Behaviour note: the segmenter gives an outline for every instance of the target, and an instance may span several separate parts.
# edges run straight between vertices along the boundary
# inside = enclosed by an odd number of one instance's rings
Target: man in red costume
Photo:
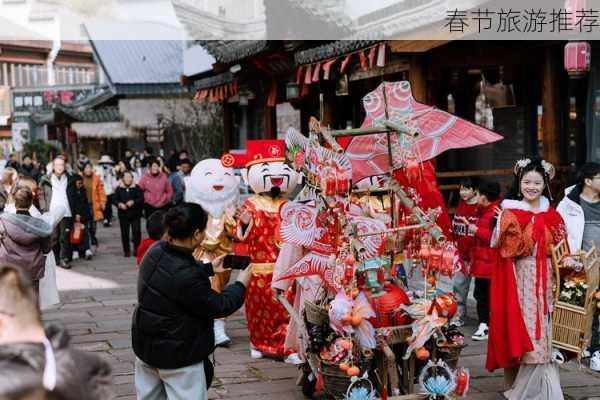
[[[252,140],[247,142],[247,154],[243,156],[235,155],[225,155],[222,159],[224,163],[245,165],[246,169],[242,170],[242,177],[255,194],[245,201],[240,210],[235,234],[240,242],[247,244],[249,253],[252,258],[252,278],[247,291],[245,307],[251,346],[251,358],[260,358],[264,355],[280,358],[285,357],[284,344],[289,316],[283,307],[273,296],[271,287],[274,265],[279,253],[279,245],[278,234],[280,222],[279,208],[287,201],[285,194],[294,190],[298,180],[298,174],[291,168],[285,164],[285,145],[283,140]]]

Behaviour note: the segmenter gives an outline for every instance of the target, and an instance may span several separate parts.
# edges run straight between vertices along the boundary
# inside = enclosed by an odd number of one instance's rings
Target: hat
[[[238,168],[244,166],[247,168],[258,163],[279,162],[285,161],[285,144],[284,140],[247,140],[247,146],[246,153],[242,154],[226,153],[221,158],[222,166]]]
[[[102,155],[98,162],[98,164],[114,164],[114,162],[110,156],[108,155]]]

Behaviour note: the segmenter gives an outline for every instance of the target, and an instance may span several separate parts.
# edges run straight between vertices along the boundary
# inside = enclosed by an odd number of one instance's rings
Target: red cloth
[[[475,234],[473,245],[470,256],[471,264],[469,273],[476,278],[490,279],[492,273],[493,265],[496,261],[496,250],[489,248],[494,227],[495,215],[495,210],[499,205],[502,200],[498,200],[491,203],[486,207],[480,208],[480,215],[476,224],[477,228]]]
[[[462,261],[470,261],[471,252],[475,242],[474,232],[469,232],[469,225],[464,223],[461,219],[466,218],[470,224],[477,224],[478,219],[480,212],[480,207],[477,203],[473,204],[469,204],[461,199],[455,213],[452,223],[454,238],[456,242],[458,251]]]
[[[142,240],[137,250],[136,259],[137,264],[140,265],[143,258],[147,251],[156,241],[152,239],[148,238],[143,240]]]
[[[418,199],[417,204],[424,212],[438,207],[441,209],[441,213],[436,222],[448,240],[453,241],[451,222],[445,203],[444,199],[438,186],[434,168],[432,162],[426,161],[421,164],[422,167],[420,177],[416,179],[411,179],[404,173],[404,169],[394,170],[394,177],[403,187],[407,188],[411,187],[416,190]]]
[[[493,263],[490,290],[490,324],[486,368],[491,371],[500,368],[518,367],[521,356],[528,352],[533,351],[533,345],[526,328],[520,307],[514,270],[514,260],[510,258],[503,258],[496,252],[497,262]],[[511,211],[517,218],[521,231],[534,219],[532,235],[533,242],[537,245],[536,262],[536,285],[537,291],[542,285],[544,296],[544,315],[548,312],[546,295],[547,289],[547,254],[546,229],[551,233],[555,242],[566,236],[562,217],[553,208],[545,212],[534,214],[533,212],[513,209]],[[541,338],[540,325],[540,314],[536,319],[536,338]]]
[[[498,368],[510,368],[519,366],[521,356],[533,350],[533,345],[528,333],[521,313],[514,271],[513,260],[503,258],[495,251],[496,261],[492,265],[490,288],[490,323],[486,364],[486,369],[493,371]]]

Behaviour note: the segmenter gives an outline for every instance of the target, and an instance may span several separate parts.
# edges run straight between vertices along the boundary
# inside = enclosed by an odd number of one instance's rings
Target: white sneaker
[[[72,260],[77,260],[81,257],[79,257],[79,253],[78,251],[74,251],[72,255]]]
[[[590,360],[590,369],[594,370],[595,371],[600,372],[600,351],[595,351],[592,356]]]
[[[299,365],[304,363],[300,358],[298,354],[297,353],[293,353],[289,355],[284,359],[284,362],[290,364],[295,365]]]
[[[483,341],[488,339],[488,335],[489,329],[487,324],[485,323],[480,323],[478,328],[476,332],[472,335],[472,339],[476,341]]]
[[[221,346],[225,347],[232,341],[225,332],[225,321],[221,319],[214,320],[214,328],[215,346]]]
[[[85,251],[85,259],[87,260],[91,260],[93,256],[93,254],[91,250],[92,249],[89,249]]]
[[[551,355],[552,356],[552,360],[557,364],[564,364],[565,360],[565,359],[562,353],[558,349],[554,348]]]
[[[250,351],[250,355],[252,359],[259,359],[263,358],[263,353],[253,348],[251,348]]]

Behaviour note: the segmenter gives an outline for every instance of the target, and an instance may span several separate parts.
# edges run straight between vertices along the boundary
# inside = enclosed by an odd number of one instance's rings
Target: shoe
[[[590,360],[590,369],[591,369],[597,372],[600,372],[600,351],[595,351],[592,356]]]
[[[65,260],[61,260],[60,264],[59,266],[64,269],[68,269],[67,270],[71,269],[71,265]]]
[[[108,219],[104,219],[103,223],[104,227],[109,227],[110,225],[110,223]]]
[[[551,358],[552,356],[552,361],[559,365],[564,363],[565,361],[565,359],[562,353],[557,349],[553,349],[552,351]]]
[[[295,365],[300,365],[304,363],[304,361],[302,361],[297,353],[293,353],[289,355],[284,359],[284,361],[285,363]]]
[[[478,328],[476,332],[472,335],[472,340],[479,341],[483,341],[488,339],[488,335],[489,329],[487,324],[485,323],[480,323]]]
[[[263,353],[255,349],[251,348],[250,351],[250,355],[252,359],[259,359],[263,358]]]
[[[89,249],[85,251],[85,259],[87,260],[91,260],[93,256],[93,254],[91,250]]]
[[[77,260],[81,257],[79,257],[79,253],[78,251],[74,251],[72,257],[73,260]]]
[[[464,321],[460,319],[457,318],[450,321],[450,326],[461,327],[465,326],[464,325]]]
[[[98,240],[95,238],[94,237],[91,241],[92,246],[96,246],[97,248],[98,244]]]
[[[214,322],[214,326],[215,346],[220,347],[226,347],[230,344],[231,340],[225,333],[225,321],[222,319],[216,319]]]

